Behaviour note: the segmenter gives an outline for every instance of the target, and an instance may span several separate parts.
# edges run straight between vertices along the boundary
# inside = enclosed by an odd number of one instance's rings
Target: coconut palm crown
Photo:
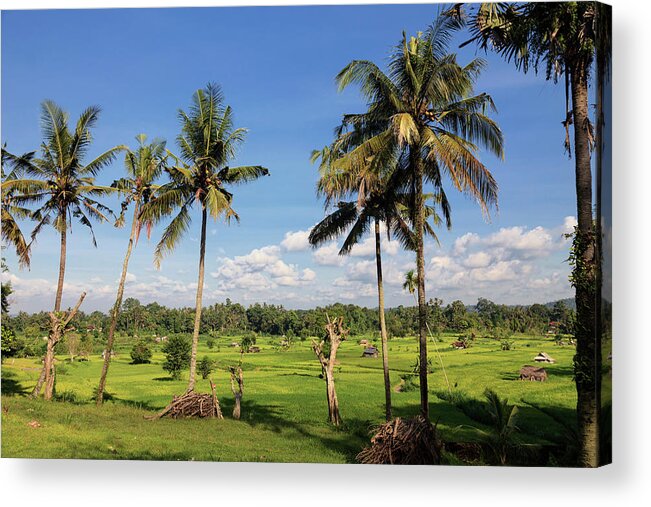
[[[234,128],[232,108],[224,105],[222,90],[216,84],[208,84],[205,89],[198,89],[193,96],[191,107],[186,111],[180,110],[178,114],[181,125],[181,133],[176,137],[180,155],[171,157],[173,162],[166,170],[170,181],[160,187],[151,201],[143,207],[141,218],[144,222],[156,222],[166,216],[174,215],[157,245],[155,251],[155,264],[159,265],[164,255],[172,251],[191,226],[191,209],[196,206],[202,213],[201,228],[199,274],[188,391],[194,389],[196,369],[196,354],[200,322],[203,286],[207,214],[215,219],[222,217],[228,222],[239,217],[232,206],[233,195],[226,187],[248,182],[269,174],[268,169],[261,166],[229,167],[229,163],[235,156],[239,147],[243,144],[247,130],[243,128]]]
[[[122,205],[122,209],[115,226],[119,227],[123,226],[125,221],[124,216],[130,204],[133,204],[133,216],[130,235],[119,281],[116,299],[111,312],[111,316],[102,370],[96,396],[96,401],[98,405],[103,402],[106,380],[110,363],[118,317],[121,309],[130,256],[134,245],[138,240],[143,223],[141,219],[142,207],[147,204],[158,187],[155,182],[160,175],[167,161],[166,142],[160,139],[155,139],[150,143],[146,142],[147,136],[142,133],[135,137],[139,145],[135,151],[128,150],[125,156],[124,165],[128,176],[115,181],[111,186],[125,196]],[[148,221],[147,226],[149,231],[153,223]]]
[[[347,65],[336,78],[341,90],[356,83],[367,102],[367,112],[344,116],[340,131],[350,133],[356,147],[337,160],[336,165],[344,172],[352,172],[370,165],[372,172],[381,173],[383,167],[394,167],[386,161],[399,160],[401,168],[398,184],[410,197],[416,243],[419,318],[420,364],[427,365],[426,305],[423,239],[425,225],[424,184],[431,184],[440,199],[441,213],[447,224],[451,225],[451,210],[445,194],[444,180],[477,202],[486,216],[497,206],[497,183],[487,168],[479,159],[479,150],[483,148],[498,157],[503,157],[503,135],[497,124],[487,114],[488,110],[496,111],[493,101],[487,93],[474,94],[474,84],[486,63],[481,59],[474,59],[465,66],[458,64],[456,55],[446,53],[452,34],[461,24],[453,16],[441,16],[427,31],[409,39],[405,34],[391,55],[386,73],[371,61],[357,60]],[[429,415],[426,367],[422,366],[420,374],[421,412],[426,419]]]

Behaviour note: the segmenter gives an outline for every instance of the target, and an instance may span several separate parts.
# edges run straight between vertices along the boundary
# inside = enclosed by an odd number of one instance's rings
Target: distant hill
[[[574,298],[566,298],[564,299],[558,300],[544,303],[540,303],[544,306],[548,308],[552,308],[556,303],[560,301],[566,304],[566,306],[572,310],[576,311],[576,303]],[[467,311],[472,312],[476,312],[476,305],[466,305]],[[531,305],[506,305],[507,307],[512,308],[519,306],[526,307],[533,306]]]
[[[574,298],[567,298],[559,300],[550,302],[544,304],[545,307],[551,308],[559,301],[563,302],[569,308],[573,310],[576,310],[576,303]]]

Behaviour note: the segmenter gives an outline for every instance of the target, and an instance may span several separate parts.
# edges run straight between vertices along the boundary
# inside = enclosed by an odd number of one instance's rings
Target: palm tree
[[[14,203],[18,206],[37,204],[37,209],[30,215],[37,223],[31,234],[32,243],[44,226],[51,224],[60,236],[59,274],[53,312],[60,312],[65,275],[67,244],[67,232],[71,228],[73,218],[90,229],[93,245],[97,246],[91,221],[108,221],[107,214],[111,214],[111,210],[95,199],[110,193],[115,189],[95,185],[95,177],[100,170],[112,162],[123,147],[117,146],[103,153],[86,164],[82,164],[92,142],[91,132],[99,119],[100,107],[90,106],[80,116],[73,131],[69,126],[69,115],[53,102],[46,99],[41,105],[41,122],[44,140],[41,145],[42,158],[21,157],[21,172],[32,179],[22,179],[15,183],[18,193],[13,196]],[[31,395],[37,397],[45,380],[46,387],[45,399],[52,399],[54,343],[50,335],[40,377]],[[18,158],[9,154],[14,160]]]
[[[146,145],[146,135],[141,134],[135,137],[139,146],[135,151],[127,151],[125,158],[125,166],[128,176],[114,182],[112,186],[126,196],[122,204],[122,212],[115,226],[122,226],[124,222],[124,214],[130,204],[134,205],[133,216],[130,235],[124,260],[115,303],[112,310],[103,365],[96,397],[97,406],[102,404],[117,322],[122,302],[129,261],[134,243],[137,243],[139,235],[143,225],[140,215],[143,206],[147,204],[156,188],[154,182],[160,175],[166,162],[165,141],[157,139]]]
[[[405,280],[403,283],[402,288],[407,291],[411,294],[414,294],[418,286],[417,275],[413,269],[405,272]]]
[[[317,193],[325,197],[326,210],[333,200],[351,197],[357,194],[356,202],[338,202],[335,210],[313,228],[309,237],[310,244],[315,247],[334,239],[349,230],[338,255],[347,255],[371,227],[374,226],[376,269],[378,296],[378,309],[382,351],[385,392],[385,414],[387,422],[392,419],[390,378],[388,359],[388,339],[386,327],[381,249],[381,223],[385,224],[388,239],[392,234],[408,249],[414,250],[414,238],[410,222],[409,199],[407,195],[396,193],[391,180],[399,160],[387,160],[387,167],[381,167],[371,164],[361,168],[357,167],[341,169],[338,165],[339,159],[363,140],[363,134],[353,131],[346,132],[344,127],[338,129],[339,136],[333,144],[320,151],[313,151],[312,158],[313,163],[321,158],[320,170],[321,176],[317,184]],[[431,217],[434,224],[439,226],[440,218],[433,207],[426,206],[427,219]],[[426,221],[426,232],[436,238],[434,231]]]
[[[595,137],[589,115],[589,98],[588,85],[595,54],[599,52],[598,65],[601,74],[609,59],[610,25],[610,10],[606,7],[601,8],[597,2],[576,2],[538,3],[481,3],[469,15],[459,6],[452,10],[450,17],[469,26],[472,37],[466,44],[475,42],[484,50],[492,49],[525,73],[543,67],[548,80],[564,79],[566,99],[565,132],[565,148],[571,156],[570,125],[573,126],[578,225],[575,232],[573,256],[578,260],[572,274],[577,309],[576,330],[577,350],[574,366],[578,399],[577,408],[581,446],[579,461],[582,466],[594,467],[599,465],[599,414],[601,349],[596,327],[597,297],[595,291],[598,266],[594,226],[592,192],[591,153],[595,144]]]
[[[32,160],[34,153],[30,152],[17,157],[7,152],[4,145],[2,149],[1,176],[2,182],[1,193],[2,209],[1,213],[2,231],[2,239],[14,249],[21,269],[30,266],[30,245],[27,241],[19,225],[17,220],[31,219],[31,210],[23,206],[18,205],[15,198],[21,191],[29,193],[34,190],[29,181],[20,178],[22,171]],[[6,172],[6,167],[11,163],[12,169]]]
[[[176,164],[166,169],[171,181],[160,187],[154,199],[143,207],[142,220],[154,222],[179,210],[164,231],[155,251],[155,263],[159,265],[164,255],[173,250],[189,227],[191,222],[190,210],[196,204],[201,211],[201,225],[198,280],[188,391],[192,391],[195,385],[197,348],[201,320],[207,219],[209,214],[215,219],[221,216],[227,220],[240,219],[231,206],[233,195],[224,187],[248,182],[270,173],[263,166],[228,167],[229,161],[234,158],[237,149],[245,140],[246,128],[233,128],[233,114],[230,106],[224,106],[223,94],[217,85],[208,84],[206,88],[197,90],[194,95],[192,105],[188,112],[180,110],[181,132],[177,139],[181,157],[175,158]]]
[[[451,34],[458,24],[452,17],[441,17],[425,33],[409,39],[405,35],[391,56],[387,74],[371,61],[353,61],[336,76],[341,90],[352,84],[359,84],[369,106],[366,113],[344,116],[344,123],[364,133],[364,141],[342,158],[340,164],[350,167],[383,164],[388,159],[402,160],[399,183],[411,196],[412,221],[415,231],[419,325],[421,414],[428,419],[426,299],[425,290],[424,242],[425,211],[423,190],[425,182],[434,186],[435,194],[441,196],[440,208],[447,225],[451,226],[450,207],[443,191],[443,179],[446,175],[456,189],[473,197],[487,216],[491,207],[497,205],[497,184],[487,168],[478,159],[477,152],[481,146],[498,156],[503,157],[503,136],[497,124],[486,115],[486,109],[495,109],[491,97],[484,93],[474,95],[474,83],[484,66],[484,60],[475,59],[465,66],[458,65],[455,55],[446,53]]]

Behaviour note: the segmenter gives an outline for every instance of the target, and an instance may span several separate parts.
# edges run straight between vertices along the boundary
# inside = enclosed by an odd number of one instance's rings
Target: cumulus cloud
[[[308,230],[300,230],[298,231],[290,231],[286,233],[283,239],[280,244],[285,250],[289,252],[304,251],[309,249],[310,245],[308,240],[310,231]]]
[[[213,278],[217,280],[218,287],[224,290],[232,290],[240,288],[250,290],[263,290],[272,289],[279,286],[284,287],[298,286],[314,281],[317,273],[308,268],[302,270],[295,264],[287,264],[281,257],[281,248],[275,244],[251,250],[248,254],[231,258],[226,257],[218,259],[220,265],[218,269],[210,273]]]
[[[465,253],[469,246],[471,246],[479,242],[480,238],[478,234],[472,233],[467,233],[455,239],[452,250],[455,255],[460,255]]]
[[[317,249],[312,256],[313,260],[317,265],[324,266],[339,266],[343,265],[346,257],[338,255],[339,249],[340,249],[335,242],[331,242]]]

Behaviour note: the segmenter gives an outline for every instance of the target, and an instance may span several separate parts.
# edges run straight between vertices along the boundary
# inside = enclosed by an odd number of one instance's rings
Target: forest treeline
[[[201,319],[201,333],[211,335],[234,335],[250,332],[260,334],[303,338],[322,335],[327,315],[344,317],[352,335],[373,335],[378,333],[378,309],[340,303],[306,310],[289,309],[281,305],[255,303],[247,307],[228,299],[223,303],[217,303],[203,308]],[[552,303],[523,306],[510,306],[496,303],[481,297],[475,306],[467,306],[458,299],[444,306],[439,299],[430,300],[428,307],[428,319],[433,332],[455,332],[462,333],[475,330],[489,332],[499,329],[507,332],[541,334],[547,332],[551,321],[559,332],[570,334],[575,316],[574,310],[563,300]],[[117,326],[117,331],[131,336],[162,335],[193,332],[195,308],[168,308],[157,303],[141,304],[136,298],[128,298],[123,303]],[[3,325],[13,330],[16,335],[28,338],[39,338],[47,332],[49,319],[47,311],[30,314],[22,311],[13,316],[5,315]],[[389,337],[411,336],[417,333],[417,307],[399,306],[385,310]],[[109,313],[95,311],[91,313],[78,312],[74,324],[78,331],[91,334],[101,340],[106,333],[110,320]]]

